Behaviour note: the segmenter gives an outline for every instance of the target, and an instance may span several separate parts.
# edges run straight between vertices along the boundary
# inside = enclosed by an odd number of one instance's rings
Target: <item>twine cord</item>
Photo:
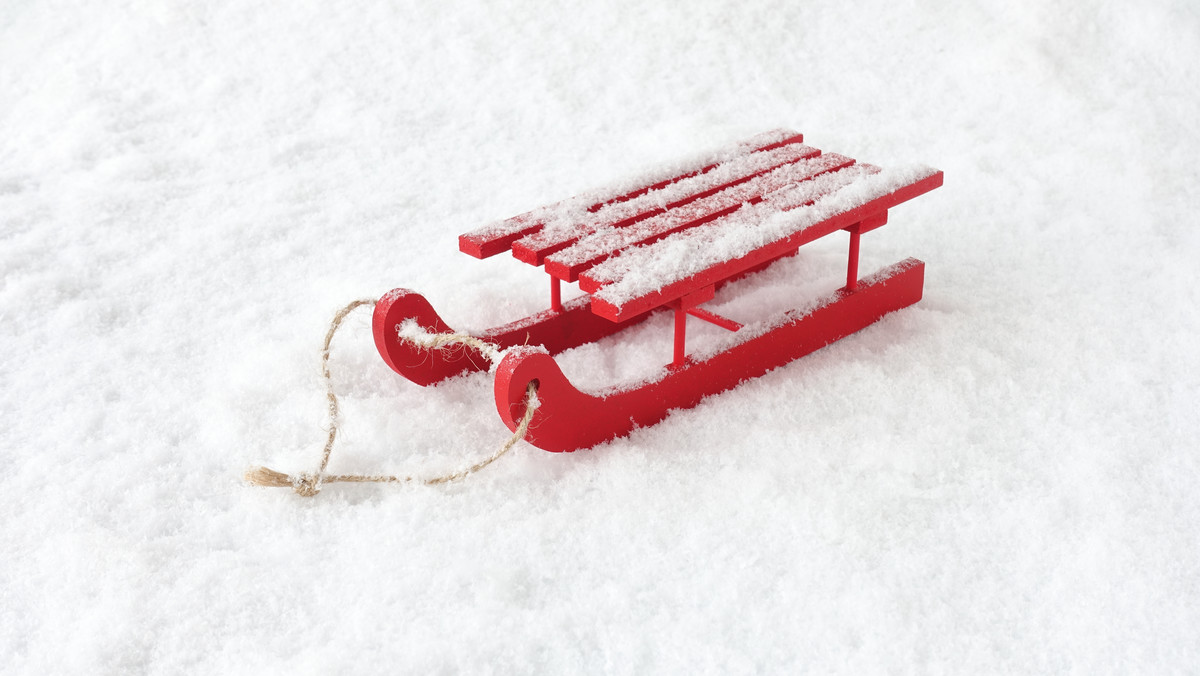
[[[429,349],[449,349],[457,347],[472,347],[491,363],[497,363],[501,357],[502,352],[497,345],[469,335],[460,333],[431,333],[421,328],[414,319],[407,319],[396,327],[396,333],[399,339]]]
[[[336,313],[326,334],[322,352],[322,374],[325,381],[330,423],[328,435],[317,471],[290,475],[262,466],[253,467],[245,473],[244,478],[253,485],[265,487],[289,487],[303,497],[314,497],[325,483],[420,483],[426,485],[437,485],[461,479],[486,467],[504,455],[526,435],[534,413],[538,407],[537,384],[532,382],[526,387],[525,412],[513,435],[490,456],[468,467],[437,477],[422,479],[406,476],[379,474],[327,474],[326,469],[330,460],[340,422],[339,403],[333,387],[329,363],[331,343],[346,316],[359,307],[376,305],[376,299],[359,299],[348,304]],[[447,349],[455,347],[473,347],[492,363],[498,361],[502,353],[498,346],[465,334],[431,334],[422,329],[411,319],[397,327],[398,338],[428,349]]]

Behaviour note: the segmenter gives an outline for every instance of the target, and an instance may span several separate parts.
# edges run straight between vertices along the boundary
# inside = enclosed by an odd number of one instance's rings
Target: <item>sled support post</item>
[[[857,227],[850,229],[849,253],[848,257],[847,278],[846,289],[852,291],[856,289],[858,285],[858,269],[860,242],[861,233],[859,229]]]
[[[685,363],[686,357],[686,327],[688,312],[682,307],[675,307],[674,312],[674,355],[671,367],[677,367],[681,366]]]
[[[850,233],[847,273],[847,282],[845,287],[846,291],[855,291],[858,287],[858,273],[861,234],[874,230],[888,223],[888,212],[884,210],[873,214],[844,229]],[[939,177],[937,185],[940,185],[940,175]]]
[[[561,281],[557,278],[550,275],[551,284],[550,291],[551,305],[551,309],[556,312],[563,311],[563,306],[561,300]]]
[[[682,366],[686,360],[686,329],[687,315],[692,314],[707,319],[706,315],[712,314],[699,309],[699,305],[715,298],[715,285],[710,284],[696,289],[665,305],[672,308],[675,314],[674,319],[674,356],[671,366],[675,367]],[[700,314],[695,313],[699,310]]]

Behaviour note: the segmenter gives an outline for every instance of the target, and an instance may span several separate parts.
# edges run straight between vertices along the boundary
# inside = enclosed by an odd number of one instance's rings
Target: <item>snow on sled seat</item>
[[[537,381],[539,403],[525,440],[548,451],[567,451],[589,447],[662,420],[670,409],[694,407],[702,398],[733,387],[870,325],[886,314],[917,302],[922,296],[924,263],[910,257],[860,281],[857,262],[861,235],[887,223],[888,209],[942,185],[943,172],[923,166],[885,170],[805,145],[801,134],[780,129],[618,185],[587,193],[460,236],[460,250],[482,259],[510,249],[516,259],[545,269],[551,280],[550,309],[479,336],[508,350],[496,370],[494,391],[499,414],[511,431],[518,427],[528,383]],[[749,327],[701,308],[723,284],[763,268],[812,241],[841,230],[850,233],[846,285],[805,313],[792,310]],[[591,394],[578,391],[563,375],[551,355],[620,331],[659,309],[674,311],[674,355],[667,369],[649,381]],[[397,288],[376,305],[373,331],[381,355],[394,370],[423,385],[460,373],[484,368],[488,361],[470,348],[452,352],[424,350],[398,338],[398,326],[410,320],[431,333],[451,331],[422,296]],[[730,346],[714,354],[691,359],[686,352],[686,326],[689,315],[734,332]],[[562,282],[576,282],[587,295],[562,303]]]

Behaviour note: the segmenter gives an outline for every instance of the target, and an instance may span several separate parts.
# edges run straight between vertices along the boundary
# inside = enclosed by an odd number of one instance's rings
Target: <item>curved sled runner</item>
[[[547,451],[567,451],[590,447],[663,420],[670,410],[691,408],[707,396],[719,393],[810,353],[870,325],[887,314],[918,302],[922,295],[924,263],[910,258],[881,271],[854,291],[840,290],[812,311],[795,317],[785,314],[774,328],[750,337],[710,357],[673,366],[662,379],[627,390],[597,395],[582,393],[567,380],[553,358],[537,348],[523,347],[510,350],[498,366],[494,390],[497,408],[504,423],[514,431],[524,413],[527,383],[537,381],[540,404],[524,440]]]
[[[489,361],[472,346],[460,346],[453,349],[425,349],[399,338],[396,327],[410,320],[429,333],[454,333],[422,295],[408,289],[398,288],[384,295],[375,306],[372,323],[375,344],[385,363],[398,373],[415,383],[426,386],[462,373],[488,369]],[[644,320],[644,315],[620,322],[613,322],[591,313],[586,296],[567,301],[559,310],[551,309],[488,331],[476,336],[503,349],[520,345],[540,345],[552,354],[595,341]]]
[[[461,235],[460,250],[480,259],[510,250],[518,260],[544,268],[551,280],[550,309],[476,336],[507,351],[495,373],[495,401],[503,422],[514,431],[524,411],[527,386],[536,381],[539,403],[525,440],[548,451],[569,451],[592,446],[662,420],[672,409],[693,407],[703,399],[807,354],[874,323],[885,315],[921,300],[925,264],[911,257],[860,281],[858,263],[861,235],[887,224],[890,208],[943,185],[942,171],[922,166],[885,170],[803,144],[802,135],[780,129],[765,134],[615,188],[591,192]],[[761,269],[810,242],[839,231],[850,233],[846,285],[807,312],[794,311],[747,326],[702,308],[722,285]],[[662,376],[643,383],[595,394],[580,392],[565,377],[551,355],[618,332],[658,310],[674,311],[674,358]],[[426,349],[400,338],[401,328],[412,322],[429,333],[453,333],[421,294],[397,288],[377,303],[372,331],[380,354],[392,369],[422,386],[490,364],[475,348]],[[730,347],[714,354],[688,357],[685,330],[690,316],[734,332]],[[585,295],[562,303],[561,282],[577,282]]]

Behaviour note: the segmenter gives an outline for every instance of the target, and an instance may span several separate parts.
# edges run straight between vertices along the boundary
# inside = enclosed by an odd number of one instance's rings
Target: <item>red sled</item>
[[[805,145],[801,134],[778,129],[627,184],[584,194],[459,236],[459,250],[481,259],[511,250],[516,259],[544,269],[550,277],[550,309],[476,336],[507,350],[495,371],[494,394],[500,418],[514,431],[525,411],[527,386],[535,381],[539,403],[524,440],[547,451],[570,451],[590,447],[662,420],[670,410],[691,408],[702,400],[826,346],[922,299],[924,263],[910,257],[860,280],[858,269],[860,236],[887,223],[888,209],[942,185],[943,172],[925,166],[886,170]],[[846,285],[802,312],[795,310],[746,326],[702,308],[722,285],[760,270],[817,239],[844,229],[850,234]],[[651,380],[594,393],[581,392],[568,381],[551,355],[606,337],[639,322],[660,308],[674,312],[674,355],[669,367]],[[400,338],[401,326],[415,326],[430,333],[453,333],[421,294],[397,288],[377,302],[373,319],[374,341],[385,362],[396,372],[423,386],[489,366],[488,358],[471,347],[429,350]],[[714,354],[690,357],[685,346],[688,316],[734,331],[730,346]],[[561,301],[561,282],[577,282],[585,295],[566,302]]]

